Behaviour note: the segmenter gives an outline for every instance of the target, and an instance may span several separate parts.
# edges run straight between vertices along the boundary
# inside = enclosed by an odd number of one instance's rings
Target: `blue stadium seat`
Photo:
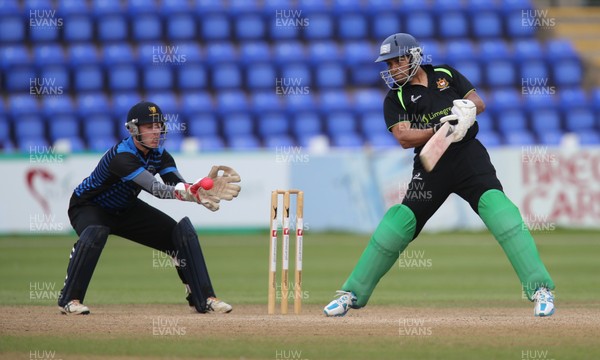
[[[311,72],[309,66],[304,63],[291,63],[284,66],[281,71],[282,78],[276,80],[276,92],[281,95],[286,95],[303,91],[303,87],[311,86],[312,83],[311,78]]]
[[[48,118],[49,132],[51,142],[58,140],[56,139],[79,137],[79,121],[75,116],[71,115],[59,115],[53,116],[49,120]]]
[[[19,65],[30,64],[32,61],[32,59],[27,48],[22,45],[8,45],[10,46],[0,47],[0,64],[5,69],[13,65]]]
[[[511,51],[507,43],[503,40],[482,40],[479,44],[479,54],[481,63],[485,64],[491,61],[498,60],[510,60],[513,56]]]
[[[262,0],[230,0],[228,3],[228,9],[231,14],[235,17],[240,17],[249,13],[256,12],[259,10],[262,5]]]
[[[439,33],[442,38],[466,38],[469,34],[469,27],[467,19],[463,12],[455,11],[451,11],[442,14],[438,19],[439,27]]]
[[[64,26],[64,19],[57,16],[55,12],[46,15],[46,12],[51,12],[56,10],[47,10],[53,8],[51,6],[34,9],[45,14],[40,18],[29,16],[29,38],[33,43],[46,42],[55,42],[59,40],[60,29]]]
[[[201,137],[218,136],[219,132],[219,129],[217,117],[213,113],[206,112],[202,113],[197,113],[192,115],[189,119],[189,127],[188,131],[190,136],[197,137]]]
[[[250,134],[241,135],[231,136],[228,140],[229,147],[233,150],[251,150],[260,148],[260,143],[258,139],[254,135]]]
[[[434,64],[434,65],[446,63],[446,56],[444,52],[444,48],[440,44],[439,42],[430,40],[419,41],[419,42],[423,50],[423,60],[422,60],[424,64]],[[471,52],[474,50],[471,48],[467,51]]]
[[[258,116],[257,117],[258,134],[264,138],[273,135],[278,135],[287,134],[290,129],[290,125],[288,119],[284,113],[269,112]]]
[[[96,65],[82,65],[73,69],[73,81],[74,89],[78,91],[82,91],[101,90],[103,87],[103,75],[101,67]]]
[[[147,13],[136,14],[130,15],[130,20],[132,28],[132,35],[134,40],[141,41],[146,41],[157,40],[161,38],[163,30],[160,16],[156,14]]]
[[[527,121],[526,117],[522,111],[518,110],[513,110],[507,109],[497,114],[496,113],[496,117],[499,130],[505,135],[512,132],[526,131],[527,127]]]
[[[316,67],[316,83],[319,88],[342,88],[346,84],[346,80],[345,71],[344,67],[338,63],[334,62],[330,62],[328,63],[324,63]]]
[[[134,52],[131,46],[127,43],[118,43],[114,44],[110,44],[106,45],[103,49],[103,63],[109,67],[115,64],[133,64],[136,60]]]
[[[87,14],[90,12],[90,8],[86,2],[78,0],[59,0],[57,5],[57,9],[59,16],[65,17],[69,19],[72,19],[74,15],[83,14]]]
[[[92,12],[98,16],[112,15],[113,14],[122,13],[124,9],[120,1],[118,0],[92,0]]]
[[[43,67],[39,73],[40,78],[48,84],[52,88],[51,93],[57,95],[61,95],[67,93],[70,87],[70,83],[69,70],[67,65],[50,65]]]
[[[369,111],[361,115],[359,119],[360,128],[363,134],[368,137],[371,134],[382,133],[386,133],[388,132],[385,121],[383,115],[382,111]]]
[[[562,132],[561,127],[561,119],[560,112],[556,110],[552,109],[540,109],[531,113],[530,112],[531,124],[532,128],[539,137],[546,132]]]
[[[557,146],[559,145],[561,141],[563,136],[563,132],[561,131],[545,131],[537,134],[539,141],[540,144],[552,146]]]
[[[530,60],[522,62],[519,68],[521,81],[521,86],[531,86],[548,87],[552,85],[549,82],[549,72],[545,62],[540,60]]]
[[[239,54],[240,61],[247,65],[252,63],[269,61],[271,58],[271,49],[268,43],[264,41],[249,41],[241,43],[239,49],[240,49]]]
[[[278,111],[284,110],[282,96],[277,95],[272,89],[261,91],[253,91],[251,95],[251,109],[256,115],[260,115],[270,111]]]
[[[334,38],[335,34],[334,29],[334,22],[333,17],[326,13],[312,13],[306,16],[310,21],[310,25],[303,28],[303,33],[305,40],[309,41],[320,40],[328,40]]]
[[[519,39],[513,42],[514,54],[514,58],[517,63],[521,62],[526,62],[532,60],[545,60],[545,50],[541,43],[536,39]]]
[[[225,144],[222,138],[217,136],[210,136],[204,137],[196,138],[199,144],[201,152],[212,152],[221,151],[225,148]]]
[[[35,83],[51,81],[51,79],[38,78],[35,67],[31,65],[15,65],[7,68],[5,78],[6,90],[15,92],[24,91],[29,92],[32,90],[32,86],[36,88],[49,88],[44,85],[39,86]],[[34,94],[43,95],[43,93],[37,92]],[[34,80],[34,84],[30,83]],[[37,91],[34,88],[33,91]]]
[[[45,129],[44,121],[41,116],[32,114],[20,117],[17,121],[13,121],[15,133],[17,140],[29,138],[45,138]]]
[[[264,140],[265,147],[269,149],[290,148],[295,146],[295,141],[289,135],[285,134],[277,134],[275,135],[270,135],[265,137]],[[296,156],[296,154],[290,154],[290,156]]]
[[[347,111],[338,111],[325,115],[325,121],[327,129],[329,135],[339,134],[356,133],[357,131],[357,125],[356,120],[352,113]]]
[[[567,59],[578,59],[579,57],[571,41],[567,39],[560,38],[548,40],[545,45],[546,51],[546,60],[553,61]]]
[[[374,48],[370,42],[366,41],[352,41],[343,43],[342,57],[347,65],[358,65],[360,66],[367,63],[368,64],[373,63],[377,49]]]
[[[226,16],[221,14],[217,14],[209,16],[206,16],[206,14],[202,14],[202,15],[198,20],[200,24],[201,32],[201,38],[207,41],[224,40],[231,38],[230,22]]]
[[[251,115],[246,113],[229,113],[231,114],[224,115],[221,122],[223,127],[223,131],[226,137],[230,137],[240,135],[249,135],[253,134],[254,128],[254,123]]]
[[[192,14],[184,13],[179,14],[175,14],[170,16],[166,19],[167,27],[167,35],[170,40],[189,40],[193,39],[197,36],[198,32],[195,18]]]
[[[327,90],[320,93],[320,104],[319,109],[322,113],[326,115],[334,111],[347,111],[352,109],[348,96],[346,93],[335,90]]]
[[[153,102],[159,106],[166,117],[173,115],[178,115],[180,109],[177,97],[172,91],[169,90],[167,91],[150,93],[149,91],[146,95],[147,101]]]
[[[117,124],[123,125],[126,121],[127,114],[130,108],[134,105],[142,100],[142,97],[138,93],[134,92],[121,92],[117,94],[113,94],[111,101],[112,105],[112,113],[113,117],[117,120]]]
[[[81,42],[89,42],[93,40],[94,36],[94,25],[92,20],[89,15],[85,14],[70,16],[64,25],[63,34],[64,40],[70,43]]]
[[[332,135],[331,140],[332,145],[336,147],[349,148],[361,148],[363,145],[363,139],[358,134],[354,133],[344,133],[340,134],[336,134]]]
[[[143,69],[143,73],[142,77],[145,90],[163,90],[172,89],[174,86],[174,78],[173,73],[171,67],[165,66],[148,66]]]
[[[225,89],[231,89],[240,88],[242,85],[242,77],[240,69],[235,63],[221,63],[214,66],[211,71],[211,83],[214,88],[218,90]]]
[[[71,67],[75,69],[81,65],[88,64],[95,64],[99,62],[100,58],[96,46],[89,44],[78,44],[68,47],[68,57]]]
[[[103,42],[120,41],[126,41],[128,38],[128,29],[127,20],[124,15],[116,14],[110,14],[108,15],[99,17],[97,20],[97,35],[99,40]]]
[[[304,18],[294,16],[293,10],[288,10],[288,4],[275,8],[268,12],[263,8],[263,12],[267,17],[267,23],[269,27],[267,37],[277,42],[291,40],[296,40],[299,38],[301,29],[306,25],[310,25],[310,20]],[[269,7],[265,2],[265,8]],[[285,13],[280,12],[285,10]]]
[[[462,61],[452,62],[450,63],[471,82],[474,87],[479,87],[483,85],[483,76],[481,68],[479,64],[476,60],[460,60]]]
[[[595,116],[594,112],[590,109],[586,108],[579,108],[575,109],[571,109],[563,113],[565,121],[565,127],[567,131],[576,132],[583,132],[593,130],[595,126]]]
[[[127,13],[130,18],[134,18],[137,16],[158,12],[157,10],[158,6],[156,0],[128,0],[126,3],[126,9]],[[165,11],[163,10],[164,4],[159,11],[160,14],[165,14]]]
[[[552,61],[552,71],[554,82],[558,87],[565,86],[581,86],[583,78],[583,69],[581,63],[577,60],[573,59],[573,60],[564,59],[566,60]]]
[[[117,140],[113,137],[94,137],[94,138],[88,140],[88,149],[95,152],[104,152],[113,146],[117,143]]]
[[[401,19],[399,14],[394,12],[390,12],[389,10],[386,10],[382,12],[376,12],[372,14],[371,21],[372,26],[371,31],[371,38],[375,39],[380,42],[395,32],[401,32],[403,31]]]
[[[535,35],[537,28],[536,23],[536,19],[531,17],[525,16],[524,18],[523,11],[525,9],[519,9],[505,13],[504,18],[506,22],[506,32],[509,38],[531,38]]]
[[[19,151],[23,153],[27,153],[30,152],[32,147],[48,147],[49,145],[47,141],[44,137],[39,137],[35,138],[21,138],[17,140],[19,145],[18,146]]]
[[[95,114],[105,114],[111,112],[111,107],[107,97],[103,92],[88,92],[83,94],[79,94],[76,99],[77,103],[77,110],[78,114],[82,119],[87,118]],[[121,117],[126,120],[126,114]],[[135,104],[131,104],[130,107],[134,105]]]
[[[177,53],[185,56],[185,60],[182,59],[181,63],[189,64],[194,63],[199,63],[205,61],[201,50],[197,42],[193,41],[181,41],[183,42],[178,42],[174,45]]]
[[[362,13],[344,13],[337,17],[338,30],[337,35],[346,41],[355,39],[357,40],[369,38],[368,27],[367,15]]]
[[[332,41],[312,41],[308,46],[308,55],[307,60],[311,62],[311,64],[315,66],[319,66],[322,62],[329,61],[336,61],[342,58],[341,50],[337,43]]]
[[[322,126],[320,118],[318,113],[313,111],[305,110],[307,111],[298,112],[294,114],[291,123],[292,131],[297,138],[300,138],[322,134]]]
[[[452,63],[461,60],[473,60],[477,59],[478,55],[475,46],[473,42],[467,39],[455,39],[447,42],[445,48],[446,49],[445,56],[448,62]],[[440,62],[434,61],[435,64]]]
[[[557,97],[553,95],[548,94],[536,93],[531,94],[524,97],[524,106],[525,110],[529,113],[543,109],[556,109],[557,104],[556,103]]]
[[[585,131],[581,132],[578,132],[577,134],[579,142],[580,145],[587,146],[596,146],[600,145],[600,134],[596,131]]]
[[[494,120],[490,112],[486,111],[477,115],[477,122],[479,129],[480,132],[488,132],[495,131],[494,126]]]
[[[207,112],[211,112],[214,107],[214,102],[212,97],[209,92],[199,91],[194,92],[186,92],[181,95],[181,108],[183,112],[192,116],[197,113]]]
[[[295,113],[311,110],[313,111],[318,110],[317,106],[317,102],[311,93],[303,95],[295,95],[285,96],[286,103],[285,107],[288,111],[289,114],[293,116]]]
[[[115,123],[110,115],[104,114],[96,114],[83,120],[83,131],[85,139],[90,142],[95,138],[113,138],[115,129]],[[124,117],[123,124],[127,120]]]
[[[161,0],[160,13],[167,17],[171,15],[176,14],[187,13],[191,10],[189,2],[185,0]]]
[[[65,54],[61,45],[59,44],[45,44],[33,47],[33,58],[35,63],[38,68],[49,65],[54,64],[65,64],[66,60],[65,58]]]
[[[2,115],[0,115],[0,144],[4,144],[5,143],[11,139],[10,129],[10,125],[8,120],[6,116]],[[2,150],[2,148],[0,145],[0,150]]]
[[[235,34],[236,38],[243,41],[248,40],[261,40],[265,38],[266,31],[265,26],[265,22],[263,18],[257,13],[247,13],[239,16],[235,21]]]
[[[586,107],[590,104],[588,95],[586,91],[581,88],[578,87],[574,88],[562,88],[558,94],[559,105],[562,111],[568,111],[580,107]]]
[[[13,94],[8,97],[7,108],[9,111],[13,121],[20,118],[22,116],[39,113],[39,105],[36,97],[32,96],[29,94],[20,93],[22,94]]]
[[[354,100],[354,108],[355,112],[360,113],[371,111],[379,112],[381,117],[382,109],[382,102],[385,96],[385,92],[373,88],[371,89],[360,89],[355,91],[353,96]]]
[[[487,85],[492,88],[496,87],[511,86],[516,85],[516,73],[513,65],[510,61],[502,60],[498,60],[496,61],[490,61],[485,67],[485,81]]]
[[[488,38],[501,38],[503,34],[502,18],[498,13],[491,11],[487,11],[485,12],[481,12],[472,18],[472,29],[474,37],[479,39]]]
[[[600,111],[600,87],[595,87],[591,92],[591,97],[590,101],[592,105],[597,112]]]
[[[213,64],[218,64],[223,62],[227,62],[236,61],[238,57],[236,49],[231,42],[212,42],[207,45],[205,49],[206,54],[205,58],[208,63]]]
[[[380,133],[366,134],[366,141],[369,147],[376,149],[383,149],[398,148],[399,144],[392,134],[388,132],[389,133]]]
[[[477,134],[477,138],[486,148],[490,148],[497,147],[501,145],[501,140],[499,136],[496,132],[491,131],[487,132],[483,132],[481,131]]]
[[[405,21],[406,25],[406,32],[412,35],[420,41],[427,39],[435,38],[436,33],[436,29],[435,22],[433,17],[430,13],[426,12],[415,12],[407,16]]]
[[[26,25],[21,16],[17,14],[2,14],[0,17],[0,43],[5,44],[10,42],[19,43],[23,42],[25,39],[25,33]]]
[[[136,66],[131,64],[121,64],[112,66],[107,70],[108,76],[108,84],[110,89],[114,91],[131,90],[135,90],[139,87],[140,83],[139,78],[138,71]]]
[[[525,130],[526,131],[520,131],[510,132],[505,135],[505,143],[510,146],[534,145],[536,143],[535,139],[531,133]]]
[[[275,86],[276,82],[277,73],[275,68],[270,64],[272,63],[259,63],[253,64],[247,67],[246,72],[246,84],[249,89],[260,89],[271,88],[271,89]]]
[[[228,90],[217,93],[216,98],[216,105],[215,109],[225,114],[229,114],[233,112],[247,112],[250,107],[249,102],[244,92],[239,90]]]
[[[302,43],[297,41],[283,41],[275,44],[274,43],[272,59],[280,64],[285,65],[291,61],[298,61],[302,62],[305,61],[306,57],[305,49]]]
[[[205,67],[199,64],[185,64],[185,66],[180,66],[177,70],[178,89],[187,90],[203,89],[207,87],[208,81],[208,76]]]

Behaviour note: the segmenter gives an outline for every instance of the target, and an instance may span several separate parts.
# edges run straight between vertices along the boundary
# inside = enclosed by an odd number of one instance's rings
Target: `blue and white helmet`
[[[412,35],[404,33],[396,33],[385,39],[380,46],[379,56],[374,62],[382,62],[394,58],[398,58],[404,56],[409,56],[410,61],[408,69],[396,69],[394,73],[390,70],[381,71],[380,75],[390,89],[395,90],[403,86],[414,77],[422,61],[422,55],[423,51],[420,45]],[[406,76],[406,80],[400,84],[393,77],[399,75]]]

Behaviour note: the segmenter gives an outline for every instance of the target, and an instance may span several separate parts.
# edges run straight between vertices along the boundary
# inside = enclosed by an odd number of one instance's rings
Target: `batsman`
[[[381,76],[390,89],[385,97],[383,108],[384,118],[388,129],[403,148],[414,148],[415,155],[411,183],[401,204],[394,205],[386,213],[374,232],[367,246],[354,269],[338,293],[338,298],[330,302],[324,309],[325,316],[344,316],[350,308],[357,309],[365,306],[378,282],[386,274],[409,244],[416,238],[428,220],[453,192],[469,203],[501,246],[513,267],[528,298],[534,302],[534,316],[551,316],[554,312],[553,281],[541,260],[532,236],[525,225],[518,209],[505,194],[486,150],[476,137],[478,130],[476,115],[484,111],[485,105],[468,79],[455,69],[447,65],[434,66],[422,64],[423,50],[412,35],[404,33],[397,33],[388,37],[381,45],[377,62],[386,62],[388,69],[381,72]],[[419,156],[424,145],[447,121],[450,125],[451,144],[430,173],[425,170]],[[430,196],[424,197],[414,192],[425,192]]]
[[[79,238],[72,248],[65,281],[58,299],[59,310],[64,314],[89,314],[90,310],[83,302],[95,268],[110,233],[163,252],[172,258],[178,274],[186,288],[188,304],[200,313],[212,312],[229,313],[233,307],[216,297],[195,229],[187,216],[177,222],[169,216],[138,198],[139,193],[143,190],[159,198],[195,202],[212,211],[218,211],[221,200],[231,200],[239,195],[241,177],[232,169],[225,166],[213,166],[206,178],[193,184],[186,183],[179,173],[173,158],[162,146],[168,130],[161,109],[155,103],[144,101],[133,106],[128,113],[126,125],[130,136],[108,149],[92,173],[75,188],[70,201],[68,212],[69,219]],[[157,181],[156,174],[160,175],[163,182]]]

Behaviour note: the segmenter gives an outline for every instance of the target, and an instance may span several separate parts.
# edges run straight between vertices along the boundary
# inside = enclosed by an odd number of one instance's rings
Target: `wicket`
[[[290,216],[290,195],[296,195],[296,244],[294,296],[294,313],[298,315],[301,311],[302,292],[301,288],[302,282],[303,231],[303,191],[297,190],[276,190],[271,193],[270,241],[269,264],[268,314],[275,314],[277,257],[278,227],[277,219],[278,217],[278,211],[279,195],[283,195],[283,205],[284,209],[282,223],[282,260],[281,283],[281,314],[287,314],[288,310],[288,304],[289,284],[288,280],[289,262]]]

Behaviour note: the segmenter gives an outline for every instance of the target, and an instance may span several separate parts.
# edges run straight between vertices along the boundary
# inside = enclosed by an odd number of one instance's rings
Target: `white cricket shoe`
[[[228,313],[232,311],[232,306],[229,304],[215,297],[209,297],[207,300],[207,306],[208,312]]]
[[[551,316],[555,311],[554,302],[554,297],[550,290],[546,288],[542,287],[537,289],[533,296],[533,300],[535,303],[534,312],[534,316],[539,317]]]
[[[338,317],[345,316],[351,307],[353,307],[356,305],[357,297],[353,292],[349,292],[338,290],[336,293],[339,297],[331,302],[325,307],[323,311],[326,316],[331,317]]]
[[[76,315],[87,315],[91,312],[90,311],[88,307],[80,303],[79,300],[73,300],[63,307],[58,306],[61,312],[61,313],[67,315],[71,314]]]

